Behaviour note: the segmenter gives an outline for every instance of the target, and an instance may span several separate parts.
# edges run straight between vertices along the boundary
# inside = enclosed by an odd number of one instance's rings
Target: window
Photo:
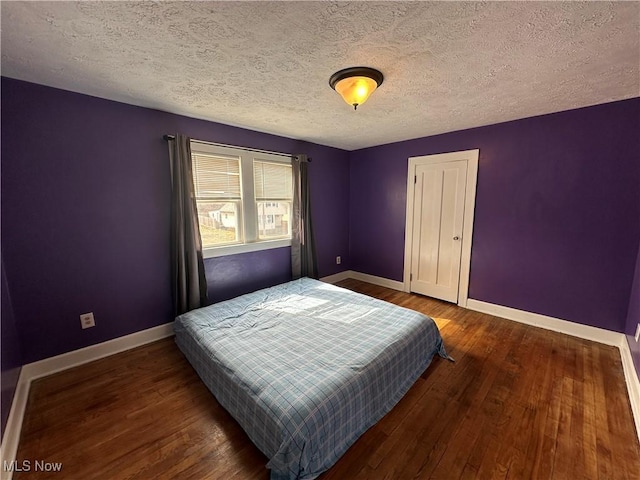
[[[213,247],[240,242],[242,237],[239,221],[242,213],[242,202],[240,172],[240,157],[225,156],[199,152],[195,153],[192,149],[192,157],[194,184],[198,217],[203,248]]]
[[[290,238],[291,232],[290,216],[292,207],[292,168],[290,164],[276,163],[264,161],[254,160],[253,164],[254,170],[254,181],[258,220],[258,238],[263,240],[286,237]]]
[[[223,147],[192,141],[191,145],[195,194],[203,251],[205,258],[290,245],[293,189],[291,159],[284,156],[247,151],[230,147]]]

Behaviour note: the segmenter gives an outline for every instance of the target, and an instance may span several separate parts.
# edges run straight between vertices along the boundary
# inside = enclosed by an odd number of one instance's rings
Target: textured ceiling
[[[343,148],[348,150],[640,96],[640,2],[463,2],[261,2],[2,2],[2,75],[114,100]],[[336,70],[363,64],[383,71],[385,82],[356,113],[328,86],[328,79]]]

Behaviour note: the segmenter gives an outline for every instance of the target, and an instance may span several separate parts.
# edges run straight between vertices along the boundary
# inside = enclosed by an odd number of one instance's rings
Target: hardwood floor
[[[426,313],[436,320],[455,364],[437,357],[393,410],[359,439],[331,470],[322,475],[319,480],[372,479],[640,479],[640,447],[636,435],[619,353],[615,348],[466,310],[447,303],[350,280],[339,285]],[[31,471],[15,472],[14,479],[268,479],[266,460],[226,411],[219,406],[170,338],[38,380],[32,384],[17,459],[30,461]],[[61,473],[35,472],[35,461],[62,462]]]

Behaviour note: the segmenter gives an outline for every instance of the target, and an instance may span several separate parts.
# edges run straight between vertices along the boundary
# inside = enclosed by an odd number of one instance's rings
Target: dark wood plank
[[[384,288],[349,279],[341,286],[428,314],[436,320],[455,364],[437,357],[395,408],[361,437],[321,480],[364,479],[499,479],[640,479],[640,454],[618,349],[462,309],[449,303]],[[167,339],[35,381],[32,385],[17,460],[63,462],[63,471],[54,475],[35,471],[15,473],[16,480],[51,478],[175,479],[208,479],[267,480],[266,460],[234,420],[216,401],[171,340]]]

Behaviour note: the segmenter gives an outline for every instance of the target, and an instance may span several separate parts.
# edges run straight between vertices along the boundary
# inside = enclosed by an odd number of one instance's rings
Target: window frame
[[[240,216],[241,220],[238,227],[240,242],[216,246],[202,247],[203,258],[212,258],[284,247],[291,246],[291,236],[276,239],[260,240],[254,182],[254,169],[253,164],[254,160],[291,165],[292,158],[281,154],[273,154],[266,152],[248,150],[241,147],[223,146],[198,141],[191,139],[191,154],[200,154],[234,156],[240,158],[241,207],[242,211]]]

